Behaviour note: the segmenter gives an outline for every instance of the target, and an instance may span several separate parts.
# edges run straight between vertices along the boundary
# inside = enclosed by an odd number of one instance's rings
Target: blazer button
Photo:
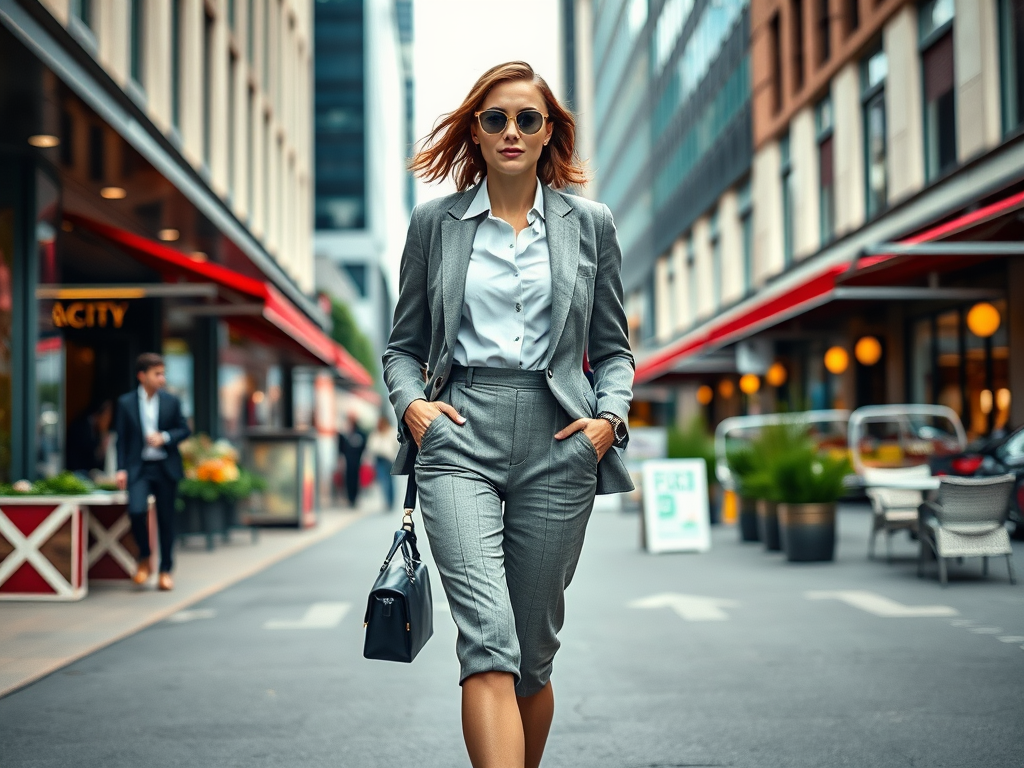
[[[549,368],[547,371],[547,376],[549,379],[553,378],[553,370]]]
[[[436,378],[435,383],[435,388],[440,388],[441,385],[444,378],[440,376]]]

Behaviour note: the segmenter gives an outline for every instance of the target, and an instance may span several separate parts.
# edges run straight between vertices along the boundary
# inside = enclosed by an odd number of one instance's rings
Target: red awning
[[[372,379],[364,367],[357,362],[346,349],[325,334],[321,328],[304,314],[275,287],[268,282],[249,277],[215,263],[194,260],[177,250],[157,242],[76,214],[64,213],[67,220],[128,250],[136,257],[162,274],[165,279],[173,277],[194,282],[211,283],[234,293],[253,299],[262,304],[259,320],[268,339],[280,334],[299,346],[307,355],[337,370],[339,374],[356,385],[372,386]],[[252,325],[255,318],[245,317],[245,325]]]
[[[785,275],[776,286],[771,286],[737,306],[709,320],[683,337],[646,357],[636,365],[635,384],[644,384],[672,371],[683,359],[705,353],[745,338],[826,303],[831,300],[839,283],[848,284],[851,278],[869,274],[886,267],[898,265],[901,260],[922,258],[903,254],[877,254],[858,258],[851,262],[832,263],[802,276],[799,282],[787,285]],[[1024,191],[899,241],[902,246],[932,242],[959,234],[977,225],[1024,207]]]

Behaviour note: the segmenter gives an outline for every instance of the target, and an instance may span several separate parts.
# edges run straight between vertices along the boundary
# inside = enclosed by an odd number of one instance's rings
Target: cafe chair
[[[946,558],[983,557],[983,575],[988,575],[988,556],[1006,556],[1010,584],[1016,583],[1012,559],[1012,550],[1009,536],[1005,526],[1011,496],[1015,483],[1015,475],[1008,474],[992,477],[973,478],[950,476],[941,478],[938,500],[920,504],[918,577],[922,576],[926,554],[930,550],[937,560],[940,582],[944,587],[947,583]]]
[[[922,491],[895,488],[873,487],[865,490],[872,507],[873,516],[872,529],[869,540],[868,559],[874,559],[876,539],[880,531],[885,533],[887,563],[892,561],[891,536],[898,531],[905,530],[916,533],[918,525],[918,508],[924,500]],[[926,464],[902,468],[864,468],[862,477],[866,483],[873,485],[883,485],[889,480],[902,481],[931,476],[930,469]]]

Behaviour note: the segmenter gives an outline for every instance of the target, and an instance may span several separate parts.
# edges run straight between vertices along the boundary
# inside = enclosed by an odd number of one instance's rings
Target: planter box
[[[88,577],[90,581],[101,580],[121,581],[131,579],[135,573],[139,551],[131,531],[131,524],[127,509],[127,495],[124,491],[92,495],[81,503],[87,509],[88,553]],[[151,506],[147,514],[151,551],[156,551],[154,510]],[[151,559],[151,569],[155,569],[155,554]]]
[[[825,504],[793,504],[779,503],[778,508],[778,523],[786,558],[792,562],[821,561],[830,561],[834,559],[836,532],[836,507],[835,503]]]
[[[226,524],[223,500],[206,501],[199,498],[183,498],[184,507],[176,513],[176,537],[180,538],[193,535],[205,537],[207,550],[213,550],[215,546],[215,535],[226,536]]]
[[[72,601],[81,599],[87,594],[86,549],[85,512],[82,505],[88,502],[88,496],[0,496],[0,600],[41,600]]]
[[[762,499],[757,499],[756,505],[759,535],[767,551],[780,551],[782,547],[780,537],[776,503]]]
[[[742,497],[738,497],[739,501],[739,514],[738,512],[740,540],[744,542],[757,542],[761,541],[758,523],[757,506],[756,500]]]

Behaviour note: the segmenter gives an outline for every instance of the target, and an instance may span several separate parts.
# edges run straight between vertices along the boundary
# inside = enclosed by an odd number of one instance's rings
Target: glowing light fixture
[[[754,395],[760,388],[760,379],[757,375],[748,373],[742,376],[739,381],[739,387],[742,392],[748,395]]]
[[[171,228],[166,228],[158,231],[158,238],[163,241],[170,242],[178,240],[180,235],[179,230]]]
[[[993,405],[993,396],[992,391],[988,389],[983,389],[979,395],[979,406],[982,413],[986,415],[991,413]]]
[[[997,409],[1003,413],[1009,409],[1011,402],[1011,391],[1007,388],[1001,388],[996,391],[995,401]]]
[[[57,136],[45,134],[39,134],[28,137],[28,142],[31,146],[39,148],[52,148],[57,146],[61,143]]]
[[[265,397],[264,392],[260,391],[255,391],[252,395],[252,400],[254,403],[259,404],[263,402]]]
[[[207,254],[201,251],[194,251],[191,255],[192,259],[199,262],[203,262],[207,261]]]
[[[731,398],[735,392],[735,385],[731,379],[722,379],[719,383],[718,388],[718,392],[721,397],[725,399]]]
[[[713,400],[713,389],[707,385],[702,385],[697,389],[696,398],[699,404],[706,406]]]
[[[967,315],[967,325],[971,332],[982,338],[987,338],[991,336],[998,330],[1001,320],[998,310],[991,304],[987,302],[979,302],[970,309]]]
[[[120,187],[111,186],[109,187],[105,187],[100,190],[100,194],[104,199],[113,200],[117,200],[124,199],[127,195],[126,190]]]
[[[849,364],[849,354],[843,347],[837,346],[833,346],[827,350],[824,356],[824,363],[827,370],[834,375],[839,375],[846,371]]]
[[[786,383],[788,376],[787,370],[781,362],[774,362],[768,369],[765,376],[765,380],[770,386],[779,387]]]
[[[878,339],[872,336],[865,336],[858,340],[855,346],[854,353],[857,360],[864,366],[873,366],[880,360],[882,353],[882,348]]]

